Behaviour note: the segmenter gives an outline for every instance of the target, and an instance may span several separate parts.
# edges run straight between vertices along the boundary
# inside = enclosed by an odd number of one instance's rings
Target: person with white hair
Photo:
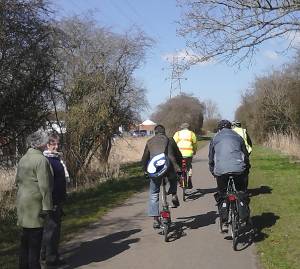
[[[48,134],[41,130],[39,130],[27,137],[27,143],[29,148],[25,155],[20,160],[17,166],[16,182],[17,188],[17,199],[16,203],[17,209],[18,224],[22,229],[20,249],[19,260],[19,269],[41,269],[40,256],[44,222],[48,220],[52,212],[52,199],[53,173],[47,158],[42,154],[48,140]]]

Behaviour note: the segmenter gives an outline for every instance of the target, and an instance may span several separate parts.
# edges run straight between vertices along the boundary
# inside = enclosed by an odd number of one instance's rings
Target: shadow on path
[[[263,213],[259,216],[253,216],[252,219],[253,224],[255,231],[253,241],[256,242],[262,241],[268,237],[268,234],[267,234],[261,231],[265,228],[268,228],[274,226],[276,222],[280,217],[270,212],[266,212],[268,213]]]
[[[68,257],[67,262],[69,266],[66,268],[71,269],[75,268],[95,262],[99,262],[104,261],[113,257],[130,248],[130,244],[137,243],[141,238],[137,238],[124,240],[132,235],[141,231],[141,229],[132,229],[134,230],[123,231],[111,234],[107,236],[90,241],[82,243],[78,248],[71,250],[72,254]]]
[[[267,186],[261,186],[258,188],[248,189],[248,194],[249,192],[250,197],[257,196],[261,194],[271,194],[273,189],[271,187]]]
[[[208,226],[215,223],[218,216],[217,212],[215,211],[210,211],[204,214],[185,217],[180,217],[175,220],[180,220],[175,222],[173,228],[172,226],[172,231],[170,235],[169,241],[174,241],[182,237],[182,236],[186,236],[185,230],[190,229],[198,229],[202,227]]]
[[[202,189],[198,188],[193,191],[187,191],[187,200],[196,200],[200,198],[201,197],[202,197],[207,194],[213,193],[217,191],[217,188]]]

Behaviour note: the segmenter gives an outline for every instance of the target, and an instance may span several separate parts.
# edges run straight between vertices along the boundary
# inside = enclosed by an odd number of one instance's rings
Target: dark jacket
[[[64,168],[61,162],[59,157],[54,156],[52,157],[47,157],[48,160],[53,170],[54,175],[53,186],[52,198],[53,200],[53,205],[58,205],[64,202],[66,198],[66,180]]]
[[[181,159],[180,161],[180,156],[176,150],[172,141],[166,135],[162,134],[156,134],[156,135],[148,140],[145,147],[141,162],[142,162],[143,167],[144,171],[146,171],[148,162],[155,156],[161,153],[167,153],[169,159],[171,164],[170,169],[176,170],[174,171],[177,172],[181,171],[180,167]]]
[[[224,128],[216,134],[214,138],[211,141],[209,149],[209,168],[211,173],[216,176],[219,176],[230,173],[239,173],[241,174],[246,171],[250,168],[249,159],[249,155],[243,140],[237,133],[230,129]]]

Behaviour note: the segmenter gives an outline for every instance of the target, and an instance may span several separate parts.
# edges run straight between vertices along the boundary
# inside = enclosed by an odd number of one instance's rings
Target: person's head
[[[218,122],[218,127],[217,127],[219,131],[225,128],[230,129],[231,129],[231,122],[227,120],[222,120]]]
[[[189,129],[190,127],[189,123],[185,123],[187,122],[183,123],[180,125],[180,129],[182,130],[185,129]]]
[[[232,123],[232,127],[239,127],[240,129],[241,125],[241,122],[237,121],[233,121]]]
[[[57,133],[53,133],[49,135],[49,139],[47,145],[47,149],[52,152],[57,152],[59,147],[60,141],[59,135]]]
[[[46,144],[47,144],[49,140],[49,136],[47,132],[42,130],[39,130],[29,135],[26,140],[28,146],[32,148],[37,149],[41,151],[42,151],[46,148]]]
[[[162,125],[157,125],[154,129],[155,135],[160,134],[165,134],[165,127]]]

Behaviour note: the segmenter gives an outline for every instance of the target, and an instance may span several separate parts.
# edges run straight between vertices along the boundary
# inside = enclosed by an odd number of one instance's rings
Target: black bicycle
[[[226,223],[222,223],[222,218],[220,218],[220,228],[221,232],[226,232],[230,231],[231,237],[232,237],[233,247],[234,250],[237,250],[238,243],[240,242],[239,240],[242,234],[244,234],[241,228],[248,225],[250,228],[250,233],[253,234],[253,227],[252,222],[250,216],[250,210],[247,219],[241,219],[240,212],[241,207],[249,207],[245,203],[245,201],[242,201],[239,196],[239,192],[236,189],[234,181],[234,175],[229,175],[229,179],[226,194],[226,199],[221,206],[226,206],[228,214]],[[228,226],[228,230],[224,230],[224,226]],[[248,246],[249,242],[242,242],[247,244]],[[250,239],[252,242],[252,235]]]
[[[169,206],[167,199],[166,183],[166,179],[167,178],[163,177],[161,185],[162,185],[162,197],[161,202],[162,202],[160,214],[160,221],[161,225],[162,233],[164,236],[164,241],[167,242],[168,242],[168,237],[169,229],[171,225],[171,214]]]

